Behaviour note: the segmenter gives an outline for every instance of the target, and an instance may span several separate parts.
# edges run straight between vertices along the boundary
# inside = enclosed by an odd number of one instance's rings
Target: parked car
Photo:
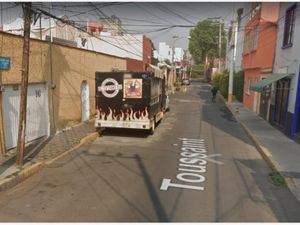
[[[189,79],[186,78],[182,80],[182,85],[190,85],[190,83],[191,83]]]

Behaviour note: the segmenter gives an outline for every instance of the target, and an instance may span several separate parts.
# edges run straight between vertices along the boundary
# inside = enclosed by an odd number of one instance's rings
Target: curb
[[[282,169],[280,165],[274,160],[273,161],[272,155],[268,149],[262,145],[261,144],[257,139],[256,137],[243,122],[242,122],[238,120],[241,125],[245,131],[248,136],[254,144],[256,148],[260,153],[269,166],[272,170],[278,172],[280,175],[282,170]],[[298,201],[300,202],[300,192],[297,188],[297,187],[292,178],[286,177],[283,175],[281,175],[285,181],[285,182],[287,186],[293,194]]]
[[[50,165],[50,164],[68,154],[72,151],[82,146],[82,145],[90,143],[99,137],[102,131],[102,130],[99,132],[94,132],[81,139],[79,144],[75,146],[56,157],[46,162],[34,162],[34,164],[26,167],[15,175],[12,174],[11,177],[0,180],[0,192],[4,191],[13,187],[22,182],[26,179],[43,169],[46,165]]]
[[[253,143],[255,147],[272,170],[277,172],[281,174],[282,169],[280,165],[274,160],[273,161],[272,155],[268,149],[261,144],[257,138],[246,125],[237,118],[230,108],[222,95],[218,94],[219,98],[223,101],[228,109],[243,128],[247,135]],[[293,194],[298,201],[300,202],[300,191],[298,190],[296,185],[293,179],[282,175],[283,179],[284,179],[286,184],[289,189]]]
[[[55,161],[61,158],[78,148],[85,144],[87,144],[93,141],[99,137],[101,135],[97,132],[94,132],[85,137],[81,139],[80,143],[68,150],[59,155],[52,159],[44,163],[45,165],[49,165],[53,163]]]
[[[36,163],[25,168],[16,175],[11,175],[14,177],[8,178],[4,178],[4,179],[0,181],[0,192],[3,191],[4,191],[13,187],[20,183],[29,177],[38,172],[44,167],[44,164],[39,162],[40,163]]]

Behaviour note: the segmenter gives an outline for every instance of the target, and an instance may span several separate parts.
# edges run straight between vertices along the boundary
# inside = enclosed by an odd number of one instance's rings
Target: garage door
[[[49,120],[48,115],[48,101],[47,88],[46,84],[30,84],[28,87],[27,108],[26,131],[26,137],[25,139],[26,143],[41,137],[48,135]],[[4,118],[6,143],[6,148],[8,149],[13,148],[17,146],[18,127],[19,121],[19,115],[20,93],[20,85],[12,85],[10,86],[5,86],[3,94],[3,114]]]

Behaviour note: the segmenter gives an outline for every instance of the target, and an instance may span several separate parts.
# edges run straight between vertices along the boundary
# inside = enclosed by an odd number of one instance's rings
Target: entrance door
[[[81,85],[81,115],[82,121],[86,121],[89,120],[90,114],[89,94],[89,87],[87,81],[83,81]]]
[[[271,87],[270,85],[266,87],[265,87],[262,93],[261,92],[260,106],[260,110],[259,114],[263,119],[267,120],[268,116],[269,103],[270,99]]]
[[[288,104],[289,91],[290,81],[289,79],[283,79],[279,81],[278,81],[276,85],[276,91],[275,110],[275,122],[279,127],[279,128],[283,129],[285,125],[286,120],[286,116]]]
[[[25,139],[26,143],[41,137],[48,135],[49,120],[48,113],[48,94],[46,84],[29,84],[28,88],[27,103],[27,111],[26,126]],[[6,143],[6,148],[8,149],[16,147],[17,143],[18,129],[19,120],[20,94],[19,85],[8,85],[10,86],[5,86],[3,94],[3,115],[4,119]]]

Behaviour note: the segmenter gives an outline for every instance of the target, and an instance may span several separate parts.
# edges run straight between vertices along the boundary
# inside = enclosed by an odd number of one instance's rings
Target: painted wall
[[[239,3],[239,5],[235,8],[243,8],[243,14],[241,15],[241,19],[239,23],[238,30],[237,40],[236,47],[236,55],[234,69],[235,71],[239,71],[242,70],[242,58],[244,38],[244,28],[246,25],[249,19],[249,14],[251,10],[251,3],[249,2],[242,2],[244,3]],[[226,63],[225,67],[228,71],[230,66],[231,56],[230,43],[227,44],[226,57]]]
[[[252,43],[253,46],[254,30],[257,25],[259,26],[259,30],[257,48],[252,50],[248,53],[245,52],[246,45],[246,41],[244,39],[244,44],[243,61],[242,65],[244,69],[259,68],[272,68],[274,58],[276,42],[276,38],[277,32],[276,25],[265,20],[257,16],[256,16],[246,25],[244,36],[249,32],[250,32]],[[277,19],[278,17],[278,11],[273,11],[275,15],[277,13]],[[280,4],[278,3],[271,3],[274,4]]]
[[[280,3],[271,3],[267,5],[271,6],[271,11],[267,8],[263,2],[261,9],[251,16],[245,28],[244,37],[248,34],[250,31],[251,39],[251,50],[247,52],[246,49],[247,44],[245,38],[244,39],[243,53],[243,57],[242,66],[245,72],[244,100],[243,101],[244,105],[248,107],[252,111],[259,112],[259,105],[260,97],[259,93],[256,93],[250,90],[250,96],[248,92],[249,80],[254,84],[261,79],[263,71],[272,71],[273,63],[275,55],[276,39],[277,31],[276,24],[273,23],[275,17],[278,19],[279,13],[278,8]],[[257,25],[259,29],[257,42],[257,46],[258,47],[254,48],[254,32]],[[269,13],[273,13],[272,17],[267,17],[266,15],[271,14]],[[272,21],[265,20],[267,18],[272,19]],[[266,18],[262,18],[264,14]]]
[[[6,71],[2,71],[2,84],[16,84],[21,82],[22,57],[23,39],[19,36],[7,34],[0,32],[0,56],[6,56],[11,58],[11,69]],[[30,40],[30,55],[29,82],[45,82],[46,78],[49,74],[49,66],[47,66],[49,55],[48,56],[49,47],[46,42],[36,41]]]
[[[106,54],[114,55],[118,57],[130,58],[138,60],[143,60],[143,35],[134,35],[136,36],[130,35],[125,34],[121,36],[106,36],[102,35],[100,36],[101,40],[97,38],[93,37],[83,37],[77,39],[78,47],[84,49]],[[83,46],[83,39],[86,39],[86,42]]]
[[[81,112],[80,89],[82,81],[86,80],[89,86],[90,92],[90,115],[94,115],[95,111],[95,71],[108,72],[113,70],[111,69],[126,70],[126,60],[93,52],[85,51],[78,49],[55,45],[53,48],[53,81],[56,86],[54,90],[54,103],[55,107],[54,114],[55,118],[59,118],[56,122],[56,127],[61,128],[72,125],[80,121],[81,117]]]
[[[246,107],[250,110],[253,111],[255,102],[254,100],[255,96],[255,92],[251,91],[250,90],[250,94],[247,92],[249,83],[249,80],[251,80],[251,84],[253,84],[257,82],[257,80],[260,80],[260,69],[247,69],[249,70],[245,70],[244,91],[243,98],[243,102]]]
[[[300,57],[300,43],[297,37],[300,37],[300,22],[299,5],[296,9],[296,15],[295,20],[293,45],[291,47],[283,49],[282,47],[284,31],[284,21],[285,23],[284,16],[287,9],[295,3],[292,2],[285,2],[280,4],[280,13],[279,18],[283,18],[279,20],[278,27],[276,54],[274,64],[274,72],[283,73],[281,72],[292,73],[296,75],[291,77],[290,93],[289,98],[288,111],[294,114],[295,108],[296,97],[297,89],[297,85],[299,77]]]
[[[30,39],[29,82],[47,82],[49,93],[50,121],[54,116],[54,121],[51,125],[55,125],[55,129],[58,130],[72,125],[81,121],[81,110],[80,89],[82,81],[86,80],[89,86],[90,94],[90,115],[92,116],[95,112],[95,71],[107,72],[114,69],[127,70],[126,59],[76,48],[63,46],[56,44],[52,44],[52,79],[55,86],[52,92],[51,86],[50,63],[50,50],[48,42]],[[12,66],[10,70],[2,72],[2,82],[5,84],[19,84],[21,80],[21,74],[22,52],[23,41],[22,37],[10,34],[0,33],[0,52],[2,56],[11,57],[12,62]],[[53,104],[51,104],[52,96],[53,93]]]

